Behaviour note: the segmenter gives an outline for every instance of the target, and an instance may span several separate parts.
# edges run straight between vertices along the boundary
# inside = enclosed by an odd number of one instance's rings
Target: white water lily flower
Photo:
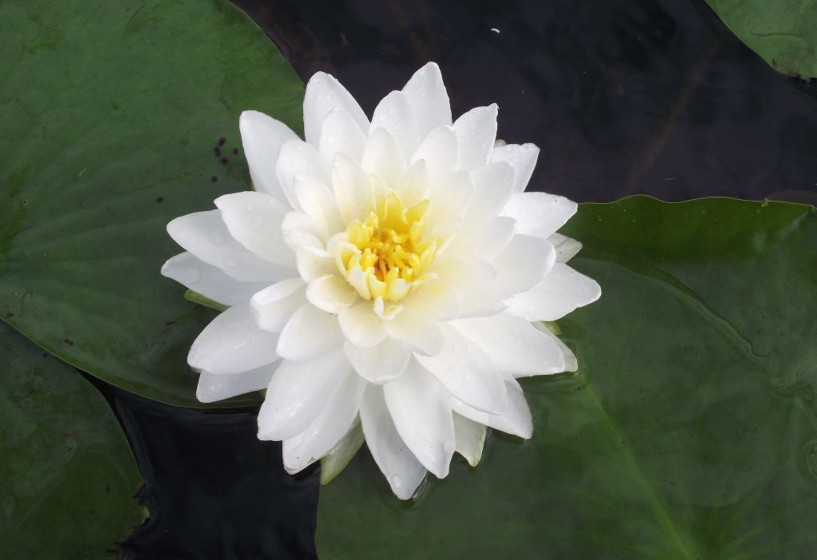
[[[168,260],[161,272],[202,295],[229,307],[196,338],[187,360],[200,374],[197,397],[206,403],[261,389],[268,390],[258,417],[259,439],[282,441],[285,468],[293,474],[323,457],[349,457],[363,439],[397,497],[410,499],[428,471],[445,478],[455,450],[474,466],[479,461],[487,426],[527,439],[532,435],[531,413],[516,378],[576,370],[576,357],[554,334],[532,322],[553,321],[601,296],[598,284],[565,264],[581,248],[579,242],[555,233],[576,211],[576,204],[561,196],[525,191],[539,152],[533,144],[496,146],[497,105],[475,108],[452,122],[449,100],[437,64],[428,63],[403,88],[384,97],[370,121],[353,98],[332,76],[319,72],[308,82],[304,103],[305,142],[282,123],[257,111],[246,111],[240,117],[240,131],[255,191],[224,195],[214,202],[218,209],[183,216],[168,224],[169,235],[187,251]]]

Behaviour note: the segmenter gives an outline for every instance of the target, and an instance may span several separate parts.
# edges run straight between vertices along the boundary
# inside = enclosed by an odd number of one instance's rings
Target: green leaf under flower
[[[322,560],[370,558],[418,559],[445,558],[765,559],[810,557],[817,545],[812,521],[817,517],[817,333],[817,214],[812,206],[716,199],[667,204],[647,197],[634,197],[612,204],[584,204],[562,232],[582,241],[585,249],[570,264],[602,284],[603,298],[559,321],[566,341],[577,352],[579,374],[523,380],[524,391],[534,413],[533,439],[524,441],[493,432],[476,470],[458,457],[447,480],[427,482],[413,506],[398,502],[366,452],[361,452],[335,481],[321,489],[317,543]]]
[[[158,274],[163,261],[179,251],[164,229],[167,222],[181,214],[208,209],[220,194],[248,189],[250,183],[238,133],[238,114],[246,108],[265,109],[299,130],[303,89],[301,81],[267,37],[236,8],[221,0],[96,2],[88,0],[61,2],[13,0],[0,4],[0,151],[4,160],[0,174],[0,317],[45,349],[82,370],[142,396],[178,405],[199,406],[194,395],[196,377],[185,364],[191,341],[213,317],[212,312],[184,300],[184,288]],[[249,395],[226,404],[232,405],[258,402]]]

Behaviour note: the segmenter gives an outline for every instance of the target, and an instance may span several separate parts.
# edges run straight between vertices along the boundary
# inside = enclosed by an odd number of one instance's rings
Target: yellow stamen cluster
[[[386,301],[398,301],[407,295],[413,287],[429,278],[425,272],[435,256],[437,245],[435,237],[425,235],[429,204],[428,199],[406,208],[395,191],[390,191],[387,195],[379,197],[374,207],[364,221],[356,220],[348,225],[345,234],[347,243],[343,243],[336,255],[338,267],[343,275],[360,296],[366,299],[382,298]]]

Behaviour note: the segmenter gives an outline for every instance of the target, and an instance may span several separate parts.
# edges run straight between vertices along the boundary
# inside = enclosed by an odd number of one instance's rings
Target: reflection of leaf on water
[[[33,344],[7,326],[0,325],[0,457],[0,557],[11,559],[89,558],[87,559],[116,558],[116,543],[124,540],[146,517],[146,511],[139,507],[134,495],[141,484],[141,478],[125,437],[102,395],[76,371],[42,352]]]
[[[817,324],[811,319],[817,306],[817,216],[813,207],[716,199],[670,204],[639,196],[615,204],[585,204],[563,232],[585,243],[574,266],[602,283],[603,298],[558,323],[581,362],[579,375],[529,379],[523,384],[536,419],[533,439],[523,442],[494,434],[477,469],[455,460],[448,480],[430,482],[412,507],[400,506],[380,481],[368,455],[363,453],[321,493],[317,542],[322,559],[375,557],[412,558],[756,558],[805,557],[817,547],[812,521],[817,513],[817,401],[813,398],[817,382]]]
[[[757,53],[776,70],[781,73],[806,79],[817,78],[817,3],[807,0],[705,0],[723,21],[746,45]]]

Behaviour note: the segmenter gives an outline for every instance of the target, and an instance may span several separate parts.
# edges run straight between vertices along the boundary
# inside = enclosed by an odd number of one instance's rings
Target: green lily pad
[[[0,3],[0,154],[0,317],[45,349],[78,368],[115,385],[147,397],[177,405],[199,406],[194,395],[196,377],[186,365],[186,354],[193,339],[212,318],[213,313],[184,300],[184,287],[159,275],[162,262],[182,250],[166,235],[165,224],[178,215],[213,208],[212,201],[222,193],[248,189],[250,182],[238,132],[238,115],[245,109],[267,110],[299,130],[303,83],[259,28],[228,2],[219,0],[97,2],[90,0],[65,2],[13,0]],[[227,404],[255,402],[251,396]]]
[[[493,432],[480,465],[473,470],[457,455],[448,479],[429,481],[413,504],[402,504],[394,497],[367,452],[360,453],[336,480],[321,490],[317,543],[322,560],[384,558],[603,559],[745,559],[812,558],[817,548],[814,520],[817,516],[817,326],[817,216],[812,206],[713,199],[671,204],[637,196],[612,204],[584,204],[563,232],[583,241],[584,249],[572,264],[601,283],[602,299],[559,321],[565,341],[577,352],[579,374],[524,380],[523,386],[535,417],[533,438],[526,442]]]
[[[81,558],[90,560],[118,558],[118,545],[148,516],[135,497],[142,480],[124,434],[102,395],[75,370],[43,352],[6,325],[0,324],[0,454],[3,458],[0,464],[0,559],[29,559]]]
[[[812,0],[705,0],[708,4],[738,38],[763,58],[768,64],[781,73],[805,79],[817,78],[817,3]]]

